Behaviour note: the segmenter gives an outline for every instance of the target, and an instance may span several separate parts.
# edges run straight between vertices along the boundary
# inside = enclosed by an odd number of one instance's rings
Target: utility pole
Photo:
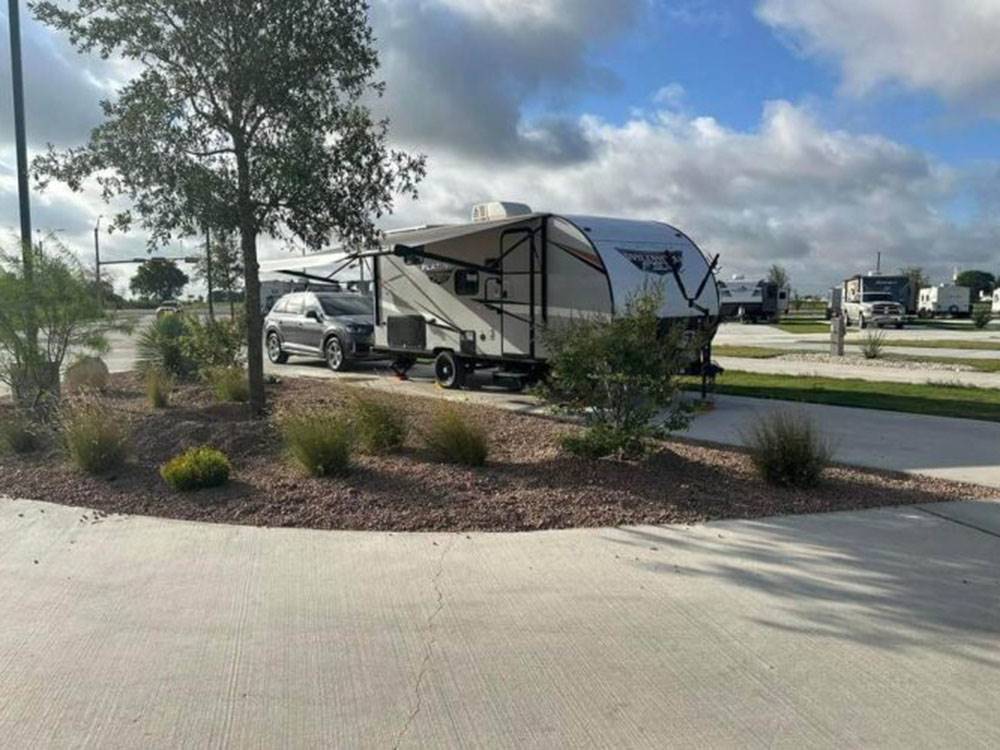
[[[206,261],[206,278],[208,290],[208,297],[209,319],[215,321],[214,304],[212,297],[213,293],[212,274],[212,257],[210,231],[210,227],[206,224],[204,229],[205,233]]]
[[[22,254],[23,278],[30,290],[33,284],[34,260],[33,256],[28,174],[21,46],[19,11],[19,0],[8,0],[8,11],[11,54],[11,65],[18,189]],[[33,360],[37,352],[37,325],[33,311],[33,295],[28,294],[29,307],[25,312],[26,341],[30,355]]]
[[[95,272],[96,290],[97,300],[99,307],[103,307],[103,298],[101,284],[101,265],[99,239],[99,230],[101,221],[103,217],[99,214],[94,229]]]

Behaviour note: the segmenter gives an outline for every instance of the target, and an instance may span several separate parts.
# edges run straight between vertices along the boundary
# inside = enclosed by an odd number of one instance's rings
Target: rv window
[[[462,296],[468,296],[478,294],[479,290],[479,271],[460,269],[455,272],[454,277],[454,283],[455,293]]]

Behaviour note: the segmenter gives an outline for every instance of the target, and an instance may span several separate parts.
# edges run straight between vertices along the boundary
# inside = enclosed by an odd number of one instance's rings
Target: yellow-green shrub
[[[161,468],[160,472],[162,477],[171,488],[178,491],[189,491],[222,486],[228,482],[231,471],[231,464],[223,452],[208,446],[203,446],[190,449],[172,459]]]

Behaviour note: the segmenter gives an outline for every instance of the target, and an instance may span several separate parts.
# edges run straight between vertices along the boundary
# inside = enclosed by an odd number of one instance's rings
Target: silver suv
[[[354,360],[367,356],[371,350],[373,330],[373,306],[370,297],[360,294],[332,292],[299,292],[285,295],[276,302],[267,315],[264,322],[265,346],[270,362],[284,365],[290,355],[302,355],[324,359],[333,371],[342,371]]]

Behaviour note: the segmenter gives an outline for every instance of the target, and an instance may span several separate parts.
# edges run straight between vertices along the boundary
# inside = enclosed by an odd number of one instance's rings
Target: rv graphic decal
[[[451,276],[455,267],[449,264],[438,261],[426,260],[421,264],[421,269],[428,277],[430,281],[439,285],[445,283]]]
[[[615,248],[620,254],[643,272],[664,275],[673,271],[680,271],[682,267],[683,252],[666,250],[662,251],[646,251],[623,248]]]

